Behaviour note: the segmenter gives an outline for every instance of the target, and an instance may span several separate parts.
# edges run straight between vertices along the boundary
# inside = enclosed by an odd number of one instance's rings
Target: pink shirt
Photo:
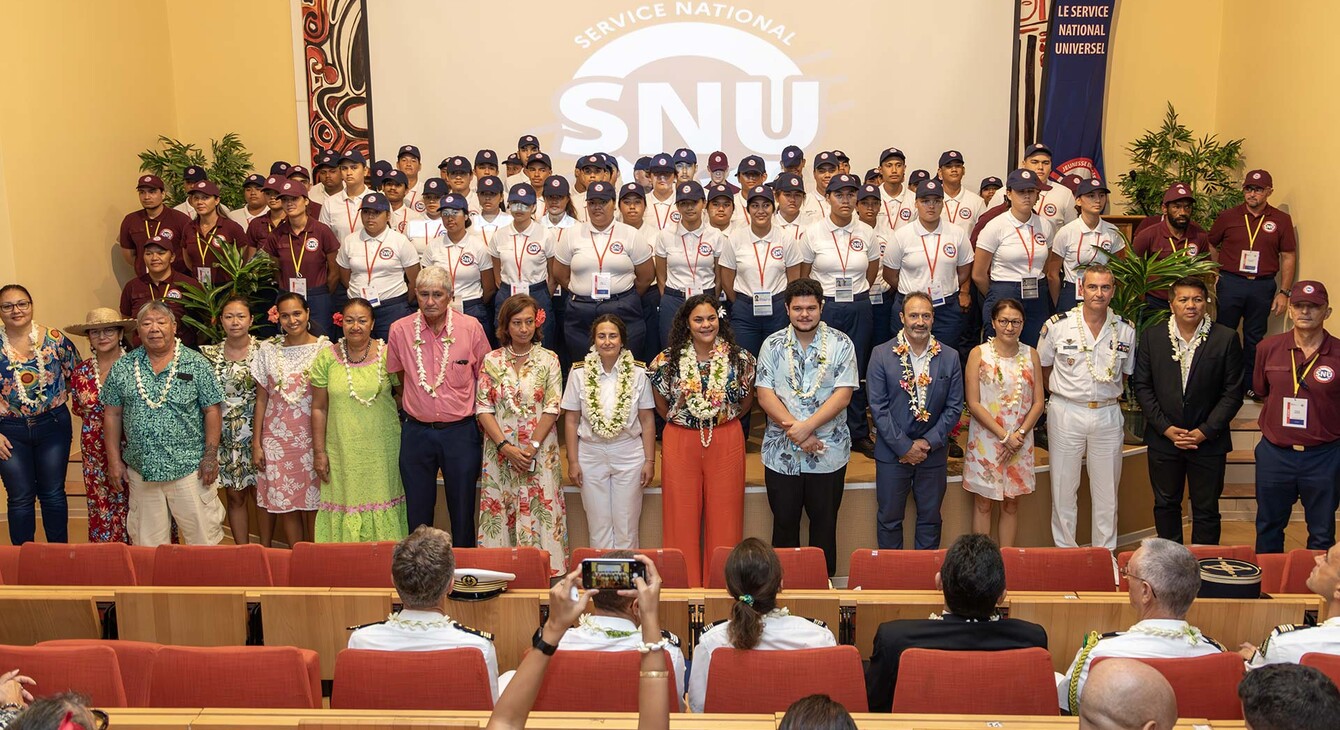
[[[388,339],[387,371],[402,374],[403,390],[403,408],[410,417],[422,422],[453,422],[475,415],[475,389],[484,358],[491,350],[482,326],[475,318],[458,312],[452,312],[453,341],[449,349],[445,374],[433,397],[419,384],[420,377],[415,352],[415,342],[420,315],[404,317],[391,324]],[[431,387],[437,381],[442,365],[442,350],[440,340],[445,331],[433,332],[425,320],[420,348],[425,382]]]

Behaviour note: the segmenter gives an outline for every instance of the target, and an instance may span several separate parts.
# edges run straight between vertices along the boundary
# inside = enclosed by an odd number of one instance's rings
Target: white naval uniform
[[[1273,629],[1269,637],[1260,645],[1258,654],[1250,661],[1250,668],[1256,668],[1270,664],[1281,663],[1299,663],[1303,655],[1309,653],[1320,653],[1332,655],[1340,655],[1340,616],[1335,616],[1316,626],[1282,625]]]
[[[634,361],[631,394],[631,405],[621,432],[611,439],[603,439],[593,432],[588,419],[587,388],[587,366],[584,360],[572,365],[561,403],[561,409],[580,413],[578,458],[583,478],[581,497],[588,524],[590,546],[599,549],[634,549],[638,547],[642,499],[641,468],[646,459],[642,445],[640,411],[654,409],[655,405],[644,363]],[[598,377],[600,410],[607,416],[612,412],[617,397],[618,365],[607,373],[602,367]]]
[[[919,219],[895,232],[888,244],[883,259],[883,266],[899,271],[898,292],[905,296],[918,291],[928,293],[934,305],[944,304],[944,299],[956,295],[959,290],[958,267],[972,264],[975,255],[966,235],[959,226],[946,224],[943,217],[934,230],[928,231]]]
[[[419,265],[420,259],[414,247],[405,236],[388,226],[379,237],[372,237],[365,228],[344,238],[336,257],[337,264],[351,272],[347,292],[349,297],[361,297],[373,302],[378,306],[384,301],[408,294],[405,272],[409,267]]]
[[[481,237],[472,229],[466,229],[465,236],[458,242],[453,243],[445,230],[439,237],[431,242],[421,261],[421,267],[436,265],[447,270],[453,285],[452,307],[461,312],[464,303],[483,297],[482,275],[484,271],[492,271],[492,258]],[[480,302],[486,307],[489,302]]]
[[[1123,658],[1191,658],[1224,652],[1224,647],[1182,620],[1164,619],[1147,619],[1137,623],[1126,631],[1100,635],[1096,632],[1091,633],[1057,687],[1059,707],[1078,715],[1078,704],[1082,702],[1082,688],[1094,660],[1104,657]],[[1073,706],[1070,700],[1072,696],[1078,701]]]
[[[1125,246],[1125,240],[1114,225],[1100,218],[1098,225],[1093,229],[1089,228],[1081,218],[1077,218],[1055,231],[1050,250],[1063,260],[1063,281],[1077,284],[1080,270],[1095,263],[1106,264],[1108,260]]]
[[[347,190],[334,194],[323,203],[319,221],[331,228],[337,240],[342,241],[350,234],[363,228],[360,209],[362,199],[373,191],[365,186],[364,190],[356,196],[349,196]]]
[[[496,231],[489,241],[490,254],[496,261],[500,289],[503,284],[509,285],[512,291],[523,294],[534,284],[548,281],[549,273],[548,261],[554,256],[554,243],[544,225],[532,220],[527,228],[519,231],[515,228],[515,218],[512,222]]]
[[[870,284],[866,275],[870,263],[879,260],[880,254],[878,242],[871,227],[854,217],[846,226],[839,226],[829,218],[810,224],[800,242],[801,259],[811,265],[810,278],[819,282],[823,289],[825,297],[835,297],[838,289],[838,278],[850,278],[852,294],[857,295],[870,292]]]
[[[458,648],[476,648],[483,654],[488,671],[490,685],[494,702],[498,697],[498,668],[496,652],[491,634],[464,626],[445,615],[434,611],[402,610],[386,621],[357,629],[350,635],[347,648],[386,651],[434,651]]]
[[[1049,190],[1038,190],[1038,200],[1034,206],[1034,212],[1049,222],[1054,231],[1077,218],[1076,201],[1072,191],[1064,185],[1053,181]],[[1001,187],[992,198],[990,208],[1006,202],[1005,192],[1006,188]]]
[[[228,217],[242,226],[244,231],[248,228],[251,221],[257,218],[267,215],[269,211],[268,206],[262,208],[260,214],[252,215],[247,207],[245,206],[228,213]]]
[[[1092,506],[1092,546],[1116,550],[1117,487],[1122,467],[1123,417],[1117,401],[1123,391],[1123,377],[1133,374],[1135,363],[1135,328],[1110,310],[1096,340],[1082,318],[1082,306],[1068,312],[1052,316],[1042,329],[1037,349],[1042,366],[1052,368],[1049,381],[1050,396],[1047,407],[1053,499],[1052,522],[1053,541],[1057,547],[1076,547],[1077,501],[1081,463],[1087,460]]]
[[[652,241],[653,255],[665,260],[666,274],[665,287],[683,292],[686,298],[702,293],[715,285],[716,264],[725,243],[725,236],[704,221],[698,230],[689,231],[681,224],[676,224],[673,228],[655,233]]]
[[[966,235],[970,235],[986,208],[985,203],[979,195],[965,187],[961,187],[958,195],[950,197],[946,191],[943,203],[942,214],[942,220],[961,228]]]
[[[394,209],[390,211],[388,216],[389,226],[400,234],[407,234],[410,229],[408,224],[412,221],[426,219],[426,215],[414,209],[408,202],[408,196],[399,209]]]
[[[760,650],[785,650],[823,648],[836,646],[836,639],[831,630],[821,621],[785,614],[780,608],[762,616],[762,630],[759,644],[754,648]],[[704,707],[712,653],[719,648],[731,648],[729,633],[729,621],[723,620],[715,623],[704,630],[694,650],[694,659],[689,680],[688,699],[690,711],[701,713]]]

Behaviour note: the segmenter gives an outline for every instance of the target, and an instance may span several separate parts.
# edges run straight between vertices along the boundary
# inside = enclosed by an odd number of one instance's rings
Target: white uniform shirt
[[[426,216],[409,205],[408,196],[399,209],[394,209],[389,212],[389,226],[401,234],[406,234],[410,230],[409,225],[410,221],[423,220]]]
[[[970,236],[971,232],[986,208],[985,203],[978,194],[969,190],[965,187],[961,187],[958,196],[950,196],[946,193],[943,204],[942,219],[962,229],[965,234]]]
[[[780,214],[774,214],[772,222],[774,233],[787,241],[789,246],[799,249],[800,244],[812,222],[807,220],[798,212],[796,219],[789,223],[784,220]]]
[[[1160,619],[1149,619],[1138,622],[1127,631],[1099,637],[1096,633],[1091,635],[1072,663],[1063,680],[1058,683],[1059,708],[1077,714],[1078,705],[1072,707],[1070,701],[1072,694],[1082,703],[1082,688],[1093,660],[1102,657],[1139,658],[1190,658],[1223,652],[1223,647],[1211,639],[1201,636],[1199,631],[1182,620]]]
[[[547,231],[540,223],[531,221],[527,228],[517,231],[514,221],[495,232],[489,242],[491,256],[497,260],[499,281],[519,290],[528,289],[532,284],[548,281],[548,260],[554,256],[554,244]]]
[[[573,205],[576,219],[580,222],[584,222],[587,220],[586,203],[586,191],[578,191],[573,187],[570,193],[570,199]]]
[[[463,626],[443,614],[430,611],[402,610],[390,620],[358,629],[351,634],[348,641],[348,648],[387,651],[434,651],[458,648],[474,648],[483,653],[494,701],[498,696],[498,673],[496,651],[491,639],[472,629]]]
[[[422,259],[422,267],[436,265],[446,269],[453,283],[452,306],[459,308],[467,301],[483,298],[482,272],[492,270],[492,258],[478,233],[469,228],[459,243],[452,243],[445,229],[440,236],[432,241]]]
[[[1051,394],[1073,401],[1081,402],[1114,400],[1121,396],[1123,389],[1122,375],[1131,376],[1135,366],[1135,330],[1131,325],[1110,310],[1097,339],[1083,320],[1081,306],[1067,312],[1053,316],[1042,329],[1037,349],[1042,367],[1052,367],[1049,383]]]
[[[653,193],[647,193],[646,198],[646,211],[643,218],[643,228],[652,227],[656,233],[668,229],[673,229],[679,221],[680,216],[675,206],[676,200],[673,191],[667,201],[659,201]]]
[[[587,385],[587,366],[584,360],[574,363],[570,371],[567,384],[562,397],[561,409],[581,413],[578,435],[581,440],[605,444],[640,438],[642,432],[639,411],[656,407],[644,365],[635,361],[633,369],[632,400],[633,407],[629,410],[622,432],[609,441],[598,436],[593,431],[588,420]],[[600,403],[602,415],[608,417],[613,411],[617,396],[618,382],[618,369],[616,360],[616,369],[606,372],[602,366],[596,378],[599,388],[598,398]]]
[[[1054,230],[1061,227],[1077,218],[1076,201],[1072,191],[1060,183],[1052,182],[1050,190],[1038,190],[1038,199],[1034,206],[1034,212],[1049,222]],[[993,207],[1006,202],[1005,188],[1000,188],[992,198],[990,206]]]
[[[990,282],[1009,282],[1018,283],[1025,279],[1042,277],[1052,232],[1051,225],[1034,214],[1027,222],[1021,223],[1011,212],[1006,211],[986,224],[978,237],[976,248],[994,254],[989,275]]]
[[[482,213],[472,216],[472,230],[478,230],[486,245],[492,252],[493,249],[493,240],[498,230],[511,226],[514,217],[505,212],[499,211],[491,221],[485,219]]]
[[[562,243],[565,237],[570,237],[578,233],[575,229],[581,225],[575,218],[566,214],[556,223],[552,221],[546,213],[538,213],[536,219],[546,230],[550,239],[554,241],[556,245]]]
[[[881,197],[881,208],[877,216],[876,230],[890,239],[896,230],[910,223],[917,218],[915,206],[915,193],[905,185],[897,196],[891,196],[881,184],[879,188]]]
[[[966,235],[959,226],[946,224],[943,218],[934,230],[928,231],[919,219],[895,232],[885,251],[883,265],[899,271],[898,291],[905,296],[914,292],[927,292],[934,301],[950,296],[959,290],[957,267],[972,264],[974,253]]]
[[[798,220],[807,226],[827,220],[831,211],[829,206],[822,192],[817,192],[805,196],[798,214]]]
[[[323,206],[325,202],[331,194],[326,192],[324,185],[319,183],[309,186],[308,195],[309,200]],[[343,188],[341,183],[341,190]]]
[[[866,275],[869,263],[880,259],[879,245],[871,228],[854,216],[846,226],[839,226],[829,218],[810,225],[801,241],[800,248],[802,260],[811,265],[810,277],[819,282],[828,298],[836,295],[838,277],[851,278],[853,295],[868,292],[870,287]]]
[[[407,191],[403,201],[403,204],[423,216],[426,212],[426,204],[423,200],[421,194],[422,184],[426,178],[421,175],[418,179],[407,185]]]
[[[421,259],[408,239],[388,226],[380,236],[374,238],[364,229],[349,235],[343,240],[336,257],[337,264],[351,272],[347,290],[348,296],[383,301],[407,294],[408,288],[405,279],[405,271],[408,267],[418,265]]]
[[[745,196],[745,190],[742,189],[734,195],[734,206],[731,220],[732,226],[748,223],[749,219],[747,208],[748,202]]]
[[[1287,625],[1277,626],[1259,648],[1259,652],[1250,663],[1251,669],[1275,663],[1299,663],[1303,655],[1312,652],[1334,655],[1340,655],[1340,616],[1335,616],[1314,627]]]
[[[259,214],[252,215],[247,207],[244,206],[240,208],[229,212],[227,217],[240,224],[245,231],[247,229],[251,221],[255,219],[268,214],[268,207],[263,207]]]
[[[1063,261],[1064,281],[1077,284],[1080,270],[1094,263],[1106,264],[1112,255],[1124,248],[1125,242],[1119,231],[1113,224],[1101,219],[1095,229],[1090,229],[1081,218],[1077,218],[1057,230],[1051,243],[1051,251],[1057,254]]]
[[[338,240],[343,241],[348,235],[363,228],[360,206],[363,198],[373,191],[366,187],[360,194],[350,197],[346,191],[342,191],[331,196],[323,203],[319,221],[330,227]]]
[[[755,291],[770,291],[774,296],[783,293],[788,283],[786,272],[788,267],[798,265],[803,262],[799,246],[795,245],[773,226],[766,236],[760,238],[754,234],[752,228],[746,225],[737,228],[728,236],[719,258],[719,263],[722,267],[736,272],[733,290],[751,297]]]
[[[610,274],[610,295],[618,295],[634,289],[636,282],[635,268],[651,259],[652,251],[638,231],[627,224],[612,221],[603,231],[597,232],[589,222],[571,229],[555,246],[555,260],[570,267],[571,276],[568,290],[577,296],[594,297],[596,273],[604,271]]]
[[[687,298],[701,293],[714,285],[717,260],[725,243],[722,234],[704,221],[696,231],[689,231],[681,224],[676,224],[674,228],[661,231],[655,235],[653,249],[654,255],[665,260],[666,270],[666,287],[684,292]]]
[[[426,253],[431,242],[444,234],[445,230],[444,224],[440,218],[435,219],[426,217],[419,219],[412,219],[407,222],[404,234],[414,247],[421,259]]]
[[[186,214],[194,221],[198,216],[197,212],[191,204],[189,200],[186,200],[174,207],[175,210]],[[216,209],[217,215],[222,216],[231,217],[231,210],[225,205],[220,202]]]
[[[763,616],[760,642],[755,648],[761,650],[785,650],[836,647],[835,635],[824,625],[803,617],[787,615],[778,610]],[[712,653],[719,648],[731,648],[727,620],[715,624],[704,630],[694,650],[694,660],[689,681],[689,707],[692,712],[703,712]]]

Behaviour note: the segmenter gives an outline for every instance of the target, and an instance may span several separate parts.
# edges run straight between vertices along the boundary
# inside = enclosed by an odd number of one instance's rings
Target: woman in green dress
[[[387,373],[385,342],[371,339],[375,311],[367,300],[353,297],[334,318],[345,334],[340,343],[332,343],[315,357],[309,376],[314,389],[312,412],[315,457],[314,466],[322,482],[315,534],[317,543],[342,542],[397,541],[407,537],[405,496],[399,470],[400,427],[392,391],[395,376]]]
[[[201,352],[210,362],[224,395],[222,406],[222,431],[219,454],[219,486],[226,488],[228,518],[234,544],[250,543],[249,505],[256,502],[257,471],[252,462],[252,437],[257,385],[250,372],[258,346],[256,338],[249,333],[253,323],[249,299],[238,294],[224,301],[219,318],[219,324],[225,335],[225,340],[215,345],[201,346]],[[268,546],[272,540],[275,520],[274,515],[262,509],[257,509],[260,543]]]

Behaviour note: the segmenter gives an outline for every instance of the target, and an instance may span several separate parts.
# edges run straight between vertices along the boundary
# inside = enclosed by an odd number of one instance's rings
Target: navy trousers
[[[1313,550],[1327,550],[1335,543],[1335,513],[1340,504],[1340,442],[1310,448],[1301,452],[1277,446],[1262,438],[1255,448],[1256,462],[1257,532],[1256,553],[1283,553],[1285,531],[1293,505],[1302,501],[1308,532],[1307,548]]]
[[[1056,312],[1061,313],[1068,312],[1079,304],[1076,293],[1076,283],[1066,281],[1062,281],[1055,310]]]
[[[1024,323],[1019,340],[1032,347],[1036,347],[1040,336],[1040,330],[1052,313],[1049,296],[1045,293],[1045,280],[1039,285],[1039,297],[1023,300],[1021,295],[1022,285],[1018,282],[992,282],[982,304],[983,329],[985,337],[992,337],[995,333],[990,314],[995,302],[1004,298],[1013,298],[1022,302],[1025,310]]]
[[[374,339],[387,340],[391,324],[404,317],[412,314],[407,295],[401,295],[390,299],[382,301],[380,306],[376,307],[374,311],[375,319],[371,334]]]
[[[482,437],[474,416],[446,424],[427,424],[402,416],[402,425],[399,466],[406,497],[407,521],[411,532],[419,526],[433,524],[437,493],[437,474],[442,471],[454,547],[474,547],[476,543],[475,521],[477,489],[482,467]]]
[[[547,283],[541,282],[532,285],[527,289],[514,289],[508,284],[501,284],[494,298],[494,317],[500,311],[504,301],[511,296],[518,293],[527,294],[535,299],[541,310],[545,312],[545,322],[542,326],[542,344],[548,349],[556,348],[555,339],[555,333],[559,321],[554,309]],[[496,339],[496,333],[490,330],[490,338],[491,342]]]
[[[1248,389],[1252,388],[1255,355],[1258,344],[1266,335],[1271,304],[1277,291],[1274,277],[1251,279],[1232,273],[1222,272],[1216,288],[1218,300],[1217,322],[1236,331],[1241,323],[1243,346],[1244,380]]]
[[[925,461],[918,465],[876,461],[876,483],[878,508],[877,519],[878,523],[877,540],[879,549],[904,549],[903,526],[909,493],[914,500],[917,514],[914,537],[914,548],[920,550],[939,549],[942,525],[941,506],[947,486],[947,470],[946,451],[944,447],[929,453]]]
[[[946,298],[945,302],[934,308],[934,318],[932,326],[932,335],[947,347],[954,347],[962,338],[967,317],[958,303],[958,295],[955,293]],[[898,315],[902,310],[905,299],[904,295],[899,294],[895,297],[892,335],[896,336],[903,328],[901,320]]]
[[[642,307],[642,299],[635,289],[613,295],[609,300],[599,300],[573,295],[568,299],[563,326],[564,343],[570,363],[581,362],[590,350],[590,331],[593,320],[600,314],[611,313],[620,317],[625,323],[628,333],[627,349],[636,354],[642,351],[646,336],[646,325]]]

